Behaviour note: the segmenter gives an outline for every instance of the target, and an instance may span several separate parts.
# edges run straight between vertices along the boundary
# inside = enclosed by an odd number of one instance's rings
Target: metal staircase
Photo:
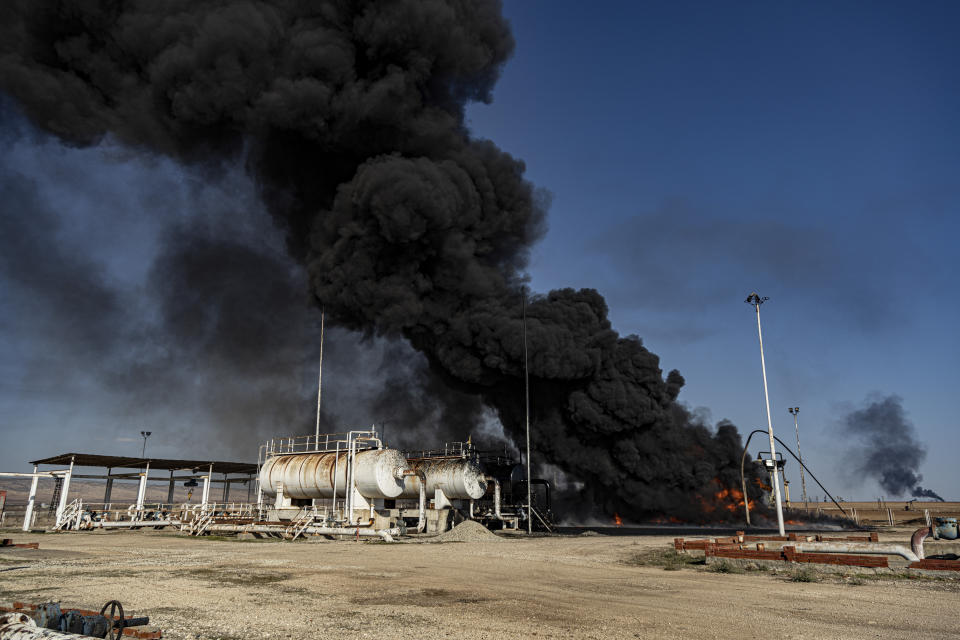
[[[309,510],[303,512],[294,519],[284,532],[284,537],[292,541],[297,539],[309,527],[316,522],[317,512],[313,510]]]
[[[214,518],[214,512],[203,513],[191,523],[190,535],[199,536],[204,534],[213,522]]]
[[[73,521],[78,519],[78,515],[82,514],[83,508],[82,500],[78,498],[69,503],[64,509],[52,530],[69,530]]]

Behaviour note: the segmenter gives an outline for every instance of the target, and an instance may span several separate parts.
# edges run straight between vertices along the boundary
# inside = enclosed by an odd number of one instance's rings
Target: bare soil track
[[[960,585],[956,581],[826,578],[820,582],[793,581],[788,574],[759,573],[721,574],[693,564],[673,571],[637,564],[637,559],[671,547],[671,537],[608,536],[513,538],[479,542],[391,544],[345,541],[252,542],[186,538],[163,532],[85,532],[61,534],[3,534],[17,542],[39,540],[41,549],[0,551],[0,602],[59,600],[66,606],[97,608],[108,600],[119,599],[127,609],[163,629],[165,638],[219,640],[266,638],[684,638],[960,638]]]

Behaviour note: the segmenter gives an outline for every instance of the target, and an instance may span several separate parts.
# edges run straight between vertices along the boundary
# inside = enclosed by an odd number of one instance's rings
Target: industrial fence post
[[[34,464],[34,474],[32,479],[30,491],[23,524],[22,529],[24,531],[29,531],[33,523],[34,509],[39,477],[37,474],[38,472],[38,466]]]
[[[145,468],[145,471],[140,474],[137,499],[136,507],[137,513],[137,518],[139,519],[140,514],[143,510],[147,484],[149,473],[150,464],[148,461]]]
[[[63,479],[63,484],[59,501],[56,511],[56,524],[59,524],[63,513],[68,503],[68,498],[70,483],[74,466],[74,458],[71,457],[70,465]]]

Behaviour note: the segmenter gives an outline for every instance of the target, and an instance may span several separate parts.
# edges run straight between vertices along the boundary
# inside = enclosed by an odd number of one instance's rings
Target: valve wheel
[[[100,615],[107,617],[109,623],[106,638],[109,640],[119,640],[123,635],[123,631],[125,623],[124,612],[122,604],[116,600],[111,600],[104,605],[100,611]],[[115,615],[119,617],[119,622],[118,620],[115,627],[114,617]],[[107,612],[109,606],[109,614]]]

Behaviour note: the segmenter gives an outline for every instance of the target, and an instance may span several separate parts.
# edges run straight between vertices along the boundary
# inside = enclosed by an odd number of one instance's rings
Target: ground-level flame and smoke
[[[468,101],[487,101],[514,42],[498,1],[412,0],[391,3],[351,2],[176,1],[165,3],[84,3],[65,0],[9,0],[0,11],[0,84],[35,125],[72,145],[96,145],[107,136],[137,152],[163,154],[188,165],[210,167],[243,161],[292,256],[307,271],[315,305],[324,307],[328,321],[347,329],[407,342],[426,359],[430,387],[444,407],[443,416],[467,433],[480,419],[485,407],[493,411],[510,439],[520,442],[523,425],[523,318],[525,298],[535,464],[551,463],[577,482],[560,503],[573,514],[581,504],[608,516],[614,512],[632,520],[656,517],[729,519],[739,479],[740,436],[733,424],[703,425],[676,400],[685,380],[676,370],[664,376],[658,359],[637,336],[621,336],[612,328],[604,298],[593,289],[564,289],[524,296],[524,271],[530,246],[543,234],[548,199],[524,179],[524,164],[487,141],[472,139],[463,120]],[[197,269],[203,269],[205,244],[190,243],[189,228],[182,239]],[[216,299],[186,297],[192,312],[203,316]],[[229,240],[231,228],[214,230]]]

